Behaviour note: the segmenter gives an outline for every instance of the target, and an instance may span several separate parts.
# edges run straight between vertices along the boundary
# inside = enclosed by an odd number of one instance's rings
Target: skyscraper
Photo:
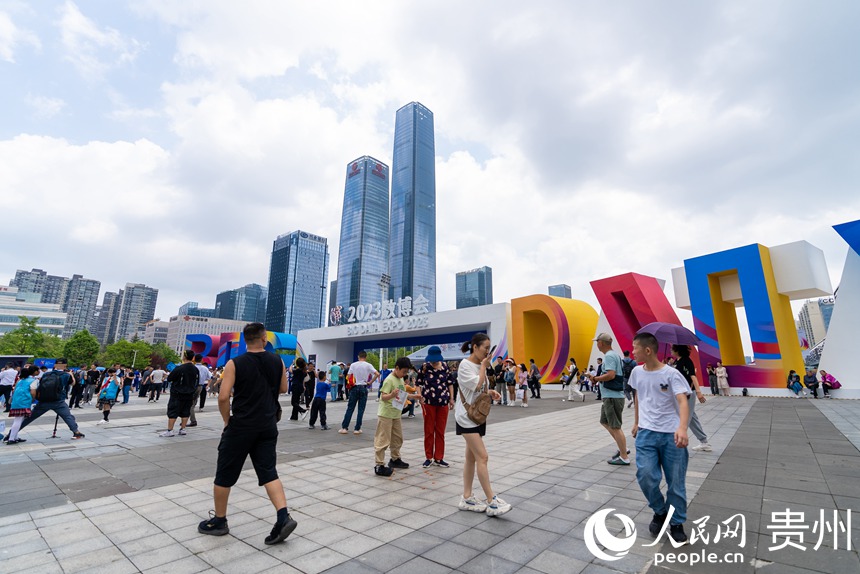
[[[410,296],[414,299],[421,295],[429,300],[428,310],[433,313],[436,309],[436,265],[435,154],[433,113],[419,102],[412,102],[396,111],[391,187],[389,270],[391,281],[390,295],[395,298]]]
[[[468,271],[460,272],[456,273],[456,309],[493,304],[492,281],[492,269],[487,266],[479,268]]]
[[[69,283],[63,309],[67,314],[67,318],[63,334],[64,339],[70,337],[75,333],[86,329],[92,333],[95,329],[93,319],[100,289],[100,281],[84,278],[80,275],[73,275]]]
[[[131,340],[137,333],[139,326],[154,319],[158,290],[142,284],[127,283],[124,290],[120,290],[119,301],[119,313],[114,340],[118,341],[124,339]]]
[[[332,311],[337,305],[336,301],[337,299],[337,279],[330,281],[329,295],[328,312],[328,326],[332,326],[334,323],[334,319],[332,315]]]
[[[387,165],[369,156],[363,156],[347,165],[338,260],[336,304],[346,308],[382,300],[381,277],[388,274],[389,256],[389,169]]]
[[[273,244],[269,276],[266,318],[265,324],[268,330],[284,332],[294,334],[303,329],[323,327],[326,313],[329,256],[327,239],[298,230],[277,237]]]
[[[94,317],[94,321],[96,325],[94,333],[99,342],[106,345],[115,342],[115,334],[119,316],[119,308],[121,289],[119,293],[109,292],[104,292],[102,305],[98,307]]]
[[[260,284],[249,284],[242,287],[222,292],[216,296],[215,313],[213,317],[248,322],[265,322],[268,290]]]
[[[216,310],[213,308],[205,308],[199,307],[199,303],[195,301],[189,301],[178,308],[178,316],[190,316],[207,317],[211,318],[215,317]]]
[[[571,287],[565,284],[560,284],[556,285],[548,286],[548,295],[563,298],[572,298],[572,294]]]
[[[802,307],[798,315],[797,325],[799,330],[804,332],[811,348],[826,338],[835,302],[834,298],[831,297],[814,300],[807,300]]]

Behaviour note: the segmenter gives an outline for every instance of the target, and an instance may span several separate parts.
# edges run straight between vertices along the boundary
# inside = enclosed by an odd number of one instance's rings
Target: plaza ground
[[[74,442],[61,420],[57,439],[50,439],[54,418],[44,417],[21,433],[28,442],[0,448],[0,572],[306,572],[462,572],[466,573],[747,572],[860,572],[855,532],[828,534],[818,550],[812,549],[820,535],[811,531],[820,514],[860,508],[860,402],[741,398],[712,398],[697,410],[714,450],[710,453],[691,452],[688,476],[688,535],[693,521],[709,516],[708,529],[741,512],[746,518],[745,547],[739,548],[737,539],[701,542],[675,550],[667,542],[650,548],[647,527],[652,515],[635,481],[635,467],[612,467],[605,463],[616,447],[598,423],[599,403],[589,394],[585,402],[561,402],[562,392],[547,390],[527,408],[493,407],[486,440],[494,489],[515,508],[499,519],[456,510],[462,486],[463,443],[449,423],[447,459],[453,467],[423,469],[422,415],[403,420],[405,440],[402,457],[413,466],[385,480],[372,474],[376,402],[369,400],[362,436],[337,434],[345,403],[329,403],[330,431],[308,430],[306,422],[280,422],[279,470],[298,529],[283,545],[264,546],[274,512],[252,471],[246,470],[232,493],[229,512],[230,536],[214,537],[197,534],[196,525],[212,509],[211,488],[221,422],[212,399],[187,437],[161,438],[166,397],[157,406],[134,397],[129,405],[116,407],[109,426],[95,426],[101,415],[93,408],[74,411],[87,438]],[[585,523],[596,510],[611,508],[634,519],[638,539],[626,556],[614,561],[600,561],[585,547]],[[808,529],[801,548],[773,549],[773,512],[803,512]],[[721,556],[736,552],[743,556],[739,564],[688,564],[702,550]],[[622,522],[609,522],[618,536]],[[633,410],[624,422],[629,435]],[[662,553],[663,564],[655,564],[655,552]]]

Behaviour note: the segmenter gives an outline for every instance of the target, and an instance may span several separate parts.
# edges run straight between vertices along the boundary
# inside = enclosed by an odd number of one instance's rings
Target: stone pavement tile
[[[701,491],[697,493],[694,499],[696,503],[735,510],[739,512],[748,511],[759,513],[761,510],[759,501],[752,498],[742,491],[744,489],[739,489],[735,494],[708,492],[710,491]]]
[[[293,533],[284,543],[275,545],[267,546],[264,550],[265,553],[287,564],[292,564],[293,560],[301,556],[309,554],[323,548],[323,546],[294,534]]]
[[[289,561],[291,566],[307,574],[317,574],[349,560],[348,557],[333,550],[324,547]]]
[[[522,565],[503,559],[499,557],[486,554],[481,554],[458,568],[457,571],[467,574],[509,574],[515,572],[521,571]]]
[[[492,547],[503,542],[507,537],[477,529],[470,529],[458,535],[456,539],[457,543],[470,547],[483,552]]]
[[[384,543],[364,534],[356,534],[344,539],[337,539],[336,546],[337,550],[350,558],[354,558],[367,552],[382,546]]]
[[[92,552],[97,552],[114,546],[113,542],[104,536],[101,536],[77,541],[61,546],[52,546],[51,551],[58,560],[61,560],[82,554]]]
[[[418,530],[419,532],[428,534],[447,540],[455,539],[455,537],[468,529],[468,527],[448,519],[444,519],[434,522],[432,525],[426,526]]]
[[[615,569],[611,569],[606,567],[602,565],[592,563],[588,564],[584,570],[582,570],[582,574],[616,574],[621,571]]]
[[[559,538],[546,549],[584,562],[589,563],[595,558],[586,547],[583,540],[573,538],[568,536],[564,536]]]
[[[177,543],[172,544],[153,550],[133,556],[129,557],[138,569],[145,570],[178,561],[191,555],[191,552],[183,546]]]
[[[611,562],[595,559],[591,564],[602,566],[608,569],[628,574],[637,574],[643,571],[652,561],[654,555],[643,555],[631,552],[620,560]]]
[[[414,511],[406,515],[396,518],[392,522],[415,529],[419,529],[436,522],[440,517],[431,516],[418,511]]]
[[[34,531],[37,527],[32,520],[28,519],[25,515],[18,515],[20,522],[14,522],[1,527],[0,528],[0,539],[4,539],[9,536],[15,534],[28,531]]]
[[[761,564],[755,569],[756,574],[813,574],[821,571],[819,570],[810,570],[790,564],[774,562],[774,563]]]
[[[531,523],[530,526],[536,528],[549,532],[563,535],[571,531],[578,523],[551,516],[543,516]]]
[[[373,568],[366,564],[357,562],[355,559],[347,562],[344,562],[325,571],[325,574],[378,574],[382,571]]]
[[[780,475],[774,473],[767,476],[763,484],[768,487],[779,488],[794,490],[801,490],[818,493],[827,494],[832,492],[832,488],[822,479],[816,480],[805,480],[803,476]]]
[[[391,574],[446,574],[452,571],[452,569],[428,560],[419,556],[389,571]]]
[[[126,560],[120,550],[114,547],[109,547],[93,552],[82,554],[59,560],[60,564],[64,571],[69,572],[80,572],[95,568],[98,568],[113,562],[122,562]]]
[[[260,572],[283,565],[281,561],[267,554],[259,552],[232,559],[227,558],[214,565],[222,574],[245,574],[254,572]]]
[[[733,494],[737,493],[739,488],[737,483],[714,479],[709,476],[703,483],[699,490],[706,491]],[[765,486],[748,484],[743,487],[743,492],[748,496],[752,498],[762,498]]]
[[[457,568],[481,554],[479,550],[450,541],[447,541],[423,553],[423,557],[433,562],[447,566],[453,569]]]
[[[559,535],[531,527],[527,526],[510,536],[504,544],[495,546],[489,549],[487,553],[515,562],[525,565],[543,551],[549,548],[559,539]]]
[[[504,514],[503,516],[485,520],[474,526],[474,528],[484,531],[497,534],[504,536],[510,536],[524,528],[524,525],[512,521],[506,520]],[[514,512],[517,510],[513,510],[510,512]]]
[[[382,572],[386,572],[414,558],[415,553],[387,544],[370,551],[354,559],[339,566],[335,570],[339,569],[346,573],[350,572],[348,567],[354,565],[359,565],[363,568],[370,570]]]
[[[131,562],[128,559],[122,558],[112,561],[103,563],[81,571],[80,574],[136,574],[140,572],[138,568]]]
[[[302,536],[314,542],[316,542],[324,546],[329,544],[332,541],[344,539],[353,535],[354,533],[349,530],[336,525],[335,523],[325,528],[312,533],[302,533]]]
[[[588,563],[550,550],[545,550],[526,565],[530,568],[548,574],[554,574],[563,572],[566,574],[577,574],[584,570]]]
[[[202,572],[211,568],[211,566],[195,556],[189,556],[179,560],[160,565],[146,570],[140,571],[144,574],[197,574]]]
[[[49,549],[45,547],[37,551],[24,554],[11,558],[7,558],[0,550],[0,570],[6,574],[10,574],[27,571],[32,572],[41,572],[43,567],[48,568],[55,567],[59,569],[59,564]]]
[[[415,555],[419,555],[437,546],[445,541],[444,539],[424,532],[410,532],[390,542],[394,546],[409,552]]]

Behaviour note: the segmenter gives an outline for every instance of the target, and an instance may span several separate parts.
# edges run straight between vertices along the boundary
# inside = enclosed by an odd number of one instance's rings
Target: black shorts
[[[171,393],[167,407],[167,416],[169,419],[184,418],[190,417],[192,404],[193,404],[193,395]]]
[[[455,422],[455,431],[456,435],[469,434],[478,434],[482,437],[485,436],[486,430],[486,423],[479,425],[476,427],[463,427]]]
[[[229,424],[222,434],[218,449],[218,457],[214,485],[227,488],[232,487],[237,482],[245,462],[249,455],[261,486],[277,479],[278,475],[276,468],[276,448],[278,436],[278,430],[275,423],[262,428],[234,429]]]

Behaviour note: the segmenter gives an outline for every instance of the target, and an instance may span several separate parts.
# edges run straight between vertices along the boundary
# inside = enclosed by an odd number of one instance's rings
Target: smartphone
[[[493,345],[488,355],[490,357],[492,357],[497,347],[497,345]]]

